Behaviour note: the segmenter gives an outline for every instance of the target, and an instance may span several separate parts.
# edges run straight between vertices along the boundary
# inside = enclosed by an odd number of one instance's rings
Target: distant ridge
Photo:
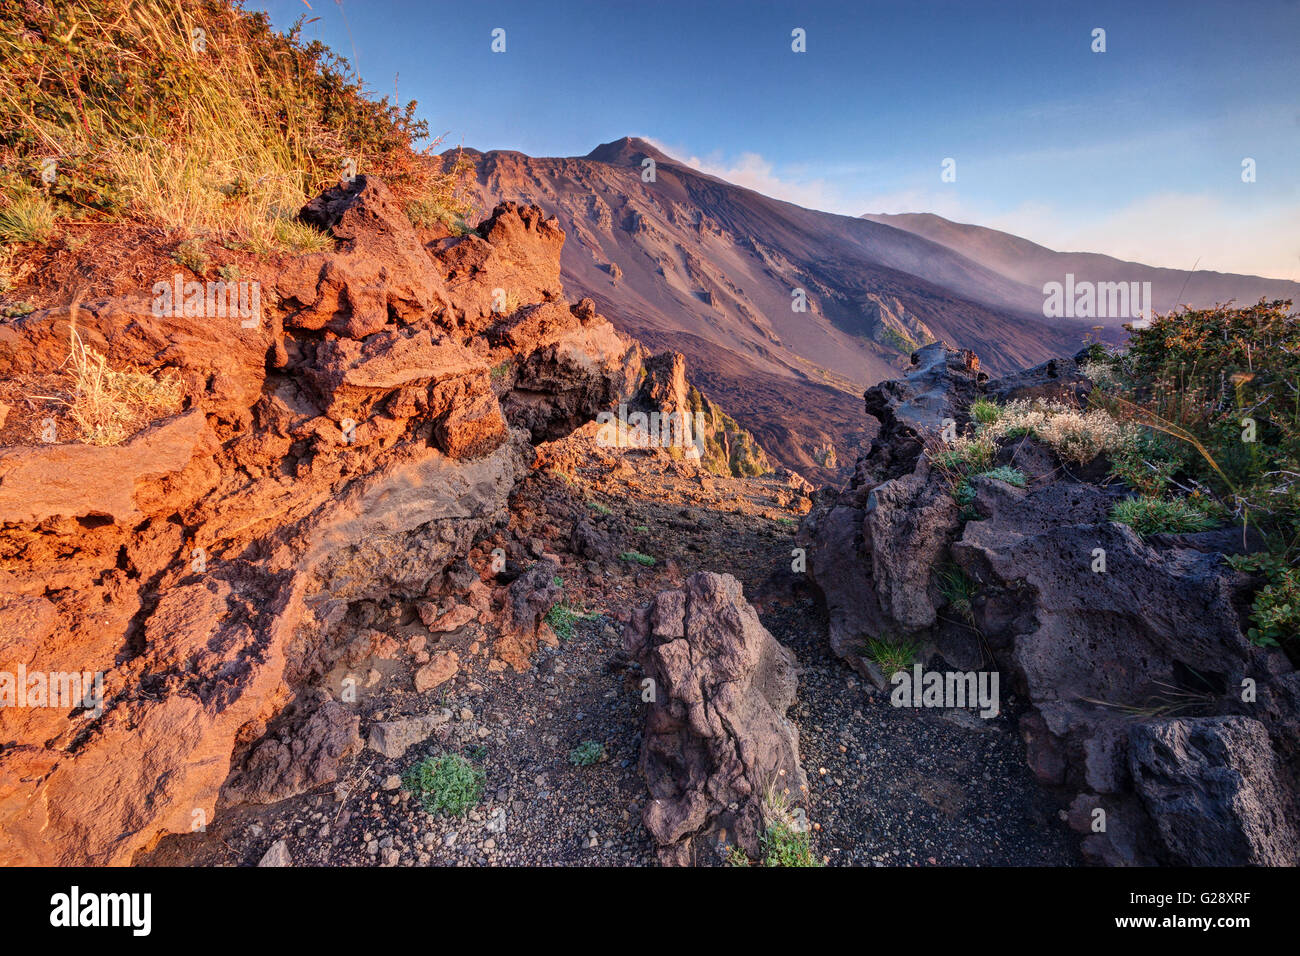
[[[1240,305],[1252,303],[1262,297],[1271,299],[1282,298],[1300,302],[1300,282],[1204,270],[1190,271],[1150,266],[1097,253],[1057,251],[1014,235],[978,225],[954,222],[930,213],[909,214],[864,214],[861,218],[905,230],[938,243],[1016,281],[1041,291],[1043,283],[1062,280],[1068,272],[1080,280],[1117,282],[1151,281],[1157,311],[1168,311],[1183,303],[1200,308],[1233,301]]]

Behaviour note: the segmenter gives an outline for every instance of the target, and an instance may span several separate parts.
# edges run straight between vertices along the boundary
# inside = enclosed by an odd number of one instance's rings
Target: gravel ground
[[[579,619],[557,648],[543,648],[525,674],[489,672],[477,657],[446,684],[422,695],[411,691],[410,675],[385,660],[381,682],[360,702],[363,740],[370,722],[448,710],[453,718],[443,731],[393,761],[368,748],[348,760],[338,783],[266,807],[223,807],[205,831],[168,837],[135,862],[146,865],[253,865],[281,838],[296,865],[656,865],[655,850],[639,819],[647,790],[636,769],[641,721],[637,674],[621,655],[620,623],[632,608],[701,568],[736,574],[767,628],[797,654],[802,670],[798,702],[792,712],[811,789],[808,809],[815,853],[829,865],[1073,865],[1079,863],[1075,838],[1058,818],[1058,807],[1030,779],[1016,725],[1016,702],[1004,702],[1004,715],[986,721],[967,713],[899,709],[829,652],[824,618],[813,601],[791,588],[788,570],[798,510],[759,482],[681,478],[671,465],[655,477],[641,463],[634,482],[590,482],[571,491],[585,501],[603,501],[617,545],[657,556],[656,566],[579,562],[564,570],[566,599],[597,616]],[[400,774],[424,757],[456,751],[484,770],[486,785],[482,801],[465,817],[432,816],[400,784]],[[604,744],[604,759],[586,768],[569,762],[570,750],[588,740]],[[531,501],[532,534],[549,522],[540,501],[556,495],[552,485]],[[461,645],[484,637],[473,623],[459,641]]]
[[[1081,864],[1076,837],[1058,817],[1060,807],[1035,784],[1025,763],[1024,747],[1016,728],[1016,700],[1005,700],[1003,714],[987,720],[970,711],[895,708],[888,697],[833,656],[829,649],[824,618],[810,601],[763,616],[764,625],[797,654],[801,668],[799,698],[790,715],[800,730],[800,753],[812,790],[808,816],[813,825],[816,854],[830,865],[1001,865],[1060,866]]]

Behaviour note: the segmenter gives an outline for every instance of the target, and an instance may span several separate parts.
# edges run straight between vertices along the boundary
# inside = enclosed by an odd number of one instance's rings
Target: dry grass
[[[284,36],[272,31],[264,15],[245,12],[232,0],[69,0],[56,4],[0,4],[0,111],[13,120],[13,133],[0,133],[0,192],[35,191],[40,200],[54,199],[61,217],[139,220],[170,229],[225,236],[252,249],[296,248],[303,238],[283,228],[311,196],[336,183],[345,171],[380,174],[401,200],[428,199],[454,214],[464,212],[462,193],[469,160],[445,168],[429,154],[438,142],[417,153],[411,144],[428,136],[427,124],[416,119],[414,101],[403,108],[368,97],[349,65],[322,45],[300,40],[301,21]],[[39,178],[43,164],[54,161],[57,175],[49,183]]]
[[[71,397],[67,402],[69,416],[80,430],[80,440],[89,444],[109,446],[122,443],[150,422],[179,410],[184,387],[172,369],[157,377],[138,371],[117,371],[109,368],[106,357],[84,343],[73,325],[70,336],[71,351],[65,366]]]
[[[1051,446],[1062,459],[1084,465],[1101,454],[1114,452],[1127,440],[1131,429],[1100,408],[1084,411],[1058,403],[1022,400],[1012,402],[1000,408],[996,420],[980,427],[980,435],[994,439],[1031,435]]]

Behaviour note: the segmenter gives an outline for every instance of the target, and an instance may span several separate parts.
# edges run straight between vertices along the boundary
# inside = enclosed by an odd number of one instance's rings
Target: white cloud
[[[835,190],[821,179],[804,179],[782,178],[775,173],[773,164],[757,153],[747,152],[740,155],[738,159],[726,160],[718,152],[706,157],[691,155],[650,138],[645,138],[657,149],[704,173],[777,199],[788,201],[807,208],[842,213],[840,198]]]

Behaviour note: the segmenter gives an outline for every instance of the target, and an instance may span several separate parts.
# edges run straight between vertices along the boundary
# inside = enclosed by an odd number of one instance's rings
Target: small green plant
[[[877,638],[869,638],[866,642],[866,655],[874,661],[887,678],[900,671],[906,671],[912,667],[919,649],[919,643],[908,641],[895,643]]]
[[[230,283],[239,281],[241,277],[241,271],[240,266],[236,263],[230,263],[219,266],[217,272],[221,280]]]
[[[654,557],[635,551],[627,551],[620,554],[621,559],[627,561],[635,562],[647,567],[653,566],[657,563]]]
[[[949,607],[967,623],[973,625],[974,621],[973,600],[978,590],[978,585],[957,565],[949,563],[939,569],[937,573],[939,590]]]
[[[796,519],[785,516],[781,516],[776,519],[777,522],[786,526],[796,526],[798,523]]]
[[[640,533],[648,533],[650,528],[646,525],[638,525],[633,529]]]
[[[209,264],[209,260],[201,242],[196,239],[187,239],[179,244],[173,252],[171,258],[177,263],[189,269],[197,275],[204,275],[207,271]]]
[[[748,867],[752,865],[748,856],[738,845],[732,844],[727,846],[725,853],[725,865],[729,867]]]
[[[943,471],[954,477],[958,477],[981,472],[992,467],[997,445],[992,437],[981,433],[972,438],[962,437],[931,454],[931,461]]]
[[[1175,440],[1151,428],[1134,428],[1113,454],[1111,459],[1110,476],[1124,482],[1140,494],[1149,497],[1161,497],[1166,491],[1174,475],[1187,464],[1186,446],[1179,448]]]
[[[569,752],[569,760],[573,765],[585,767],[593,765],[605,757],[605,749],[604,744],[593,740],[588,740],[583,742]]]
[[[821,864],[813,855],[809,833],[793,830],[787,823],[779,822],[769,827],[762,838],[763,862],[765,867],[817,867]]]
[[[4,308],[3,313],[4,317],[14,318],[27,315],[35,311],[35,305],[29,301],[22,301],[24,302],[15,303]]]
[[[1218,526],[1218,521],[1209,509],[1209,505],[1183,498],[1165,499],[1150,497],[1140,497],[1121,501],[1115,505],[1111,513],[1111,520],[1129,525],[1142,536],[1163,533],[1191,533],[1209,530]]]
[[[953,490],[955,500],[963,507],[962,517],[967,519],[978,517],[970,508],[976,497],[976,492],[971,482],[974,477],[986,477],[1005,482],[1014,486],[1024,488],[1027,483],[1027,477],[1020,470],[1010,466],[1003,465],[987,470],[977,475],[962,479]]]
[[[991,424],[997,421],[1001,413],[1000,407],[992,400],[982,397],[976,399],[970,406],[969,410],[971,418],[976,422],[983,425]]]
[[[821,865],[812,852],[810,832],[801,812],[792,811],[784,796],[771,789],[765,795],[764,815],[767,826],[761,840],[762,860],[764,867],[816,867]]]
[[[451,816],[463,816],[482,799],[486,773],[458,754],[445,754],[441,756],[427,758],[407,770],[402,779],[405,788],[420,798],[424,809],[430,813],[440,813]]]
[[[1027,483],[1027,477],[1023,472],[1014,467],[1002,465],[981,473],[981,477],[986,477],[1001,481],[1023,489]]]
[[[1273,553],[1260,553],[1251,555],[1230,557],[1228,561],[1235,569],[1259,573],[1265,582],[1256,593],[1251,608],[1251,627],[1246,631],[1251,641],[1260,646],[1279,646],[1284,642],[1293,643],[1300,635],[1300,568],[1288,565],[1281,555]]]
[[[596,513],[602,515],[609,515],[613,512],[609,508],[599,502],[588,502],[589,508]]]
[[[511,360],[507,359],[495,366],[490,371],[490,376],[493,381],[499,381],[506,378],[513,364]]]
[[[568,602],[564,601],[553,606],[545,617],[545,621],[562,641],[569,641],[573,636],[574,628],[577,621],[589,619],[590,615],[586,615],[574,609]]]

